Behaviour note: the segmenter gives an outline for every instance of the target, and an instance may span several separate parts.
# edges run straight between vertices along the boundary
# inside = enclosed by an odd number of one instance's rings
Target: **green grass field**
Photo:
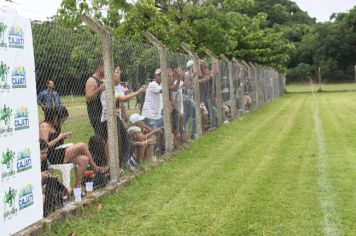
[[[102,199],[99,203],[103,205],[103,209],[98,209],[95,205],[84,209],[83,215],[77,219],[70,219],[52,226],[51,235],[67,235],[72,232],[78,235],[356,235],[356,105],[356,93],[319,93],[314,96],[309,93],[287,95],[255,112],[221,128],[192,143],[190,148],[179,153],[170,161],[138,178],[121,192]]]

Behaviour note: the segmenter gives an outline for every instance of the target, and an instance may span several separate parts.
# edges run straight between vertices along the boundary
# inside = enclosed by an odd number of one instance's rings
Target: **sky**
[[[313,17],[317,18],[317,21],[320,22],[328,21],[332,13],[345,12],[353,8],[353,6],[356,6],[356,0],[294,0],[302,10],[307,11],[311,17]]]
[[[318,22],[328,21],[331,14],[335,12],[344,12],[349,10],[356,5],[356,0],[294,0],[298,5],[301,9],[308,12],[311,17],[316,17]],[[61,0],[12,0],[16,2],[15,4],[4,3],[4,0],[0,0],[0,6],[5,4],[10,6],[15,7],[18,13],[27,17],[33,20],[44,20],[48,17],[55,15],[60,5]]]

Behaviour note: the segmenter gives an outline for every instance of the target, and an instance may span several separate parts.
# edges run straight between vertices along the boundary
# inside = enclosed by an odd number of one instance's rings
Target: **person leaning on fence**
[[[122,84],[125,95],[129,95],[131,91],[129,87],[127,82],[126,82],[122,83]],[[128,100],[126,101],[127,107],[129,110],[130,108],[130,100]]]
[[[87,106],[87,110],[90,122],[94,130],[95,134],[104,137],[106,133],[105,127],[103,125],[101,121],[102,111],[102,107],[101,103],[100,98],[101,93],[105,90],[104,77],[104,67],[103,60],[99,59],[96,64],[96,69],[92,76],[88,78],[86,82],[85,89],[86,102]]]
[[[118,115],[122,121],[126,121],[127,119],[126,109],[124,105],[124,102],[128,101],[133,98],[136,97],[145,92],[146,89],[144,85],[138,90],[135,92],[131,93],[125,92],[125,88],[121,83],[121,70],[119,66],[116,66],[114,70],[115,91],[115,99],[117,99],[117,107]]]
[[[47,81],[47,89],[40,92],[37,98],[38,105],[42,108],[43,112],[45,109],[57,107],[61,106],[61,100],[60,96],[58,92],[54,90],[55,86],[54,82],[52,80],[48,80],[50,81]]]
[[[104,173],[108,172],[108,169],[104,167],[100,167],[95,164],[87,147],[84,143],[79,143],[71,145],[63,146],[65,140],[71,137],[72,133],[70,132],[62,133],[61,130],[63,124],[68,118],[69,114],[66,108],[62,106],[62,107],[51,108],[45,110],[45,117],[44,121],[40,125],[40,138],[44,140],[48,143],[48,153],[47,158],[50,164],[60,164],[73,163],[77,165],[76,174],[76,182],[75,187],[77,188],[81,187],[81,184],[83,179],[84,173],[87,168],[88,164],[92,167],[95,172]]]
[[[172,128],[174,136],[174,144],[176,148],[183,144],[187,140],[186,136],[186,132],[184,128],[184,122],[183,113],[184,115],[183,96],[182,92],[183,84],[183,80],[184,74],[181,68],[177,68],[173,70],[171,68],[169,71],[169,83],[170,99],[172,106]]]
[[[43,206],[44,218],[51,212],[63,206],[63,202],[69,200],[69,192],[67,188],[63,184],[59,182],[57,177],[54,177],[49,173],[48,168],[47,156],[48,150],[48,143],[44,140],[40,139],[40,148],[41,170],[41,177],[43,201]]]
[[[200,108],[202,121],[202,125],[203,131],[207,130],[211,127],[209,124],[209,113],[211,113],[212,112],[207,109],[207,106],[209,103],[212,96],[211,90],[212,88],[212,81],[213,75],[211,71],[207,68],[206,69],[205,63],[203,60],[199,60],[199,76],[198,74],[199,79],[200,99]]]
[[[127,165],[129,159],[132,154],[132,150],[129,141],[129,137],[126,129],[121,118],[120,117],[118,113],[116,117],[117,121],[117,128],[116,132],[118,132],[119,154],[120,165],[123,166]],[[100,126],[102,129],[101,133],[99,136],[102,138],[106,152],[107,154],[108,152],[108,145],[107,141],[108,137],[107,124],[107,120],[109,115],[108,112],[107,104],[108,90],[105,90],[101,93],[100,98],[100,105],[101,109]],[[114,71],[114,75],[115,83],[117,84],[120,82],[116,79],[118,78],[118,74]],[[130,98],[131,95],[124,95]],[[118,100],[119,104],[121,103]],[[134,96],[133,94],[132,97]]]
[[[194,96],[193,75],[193,64],[194,64],[193,60],[189,60],[187,63],[187,71],[186,71],[184,76],[183,91],[183,96],[184,118],[184,128],[187,132],[188,128],[188,123],[191,117],[192,127],[191,137],[193,140],[196,136],[196,120],[195,105]]]
[[[142,111],[142,114],[145,118],[144,122],[147,125],[151,128],[154,129],[161,127],[163,127],[163,121],[162,110],[163,106],[162,101],[161,75],[161,71],[160,69],[156,69],[155,74],[155,79],[147,87],[145,99]]]
[[[250,94],[251,90],[252,92],[251,84],[249,80],[250,79],[246,79],[244,85],[244,107],[245,111],[249,112],[251,108],[252,102],[252,101]]]

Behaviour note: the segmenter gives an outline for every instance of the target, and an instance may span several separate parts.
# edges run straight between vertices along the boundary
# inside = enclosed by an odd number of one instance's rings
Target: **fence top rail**
[[[231,60],[227,58],[224,54],[220,54],[221,59],[227,63],[231,63]]]
[[[199,59],[198,55],[197,55],[192,47],[188,44],[184,42],[182,42],[181,45],[182,49],[185,51],[191,56],[195,59],[197,60]]]
[[[162,49],[166,48],[165,47],[164,44],[157,39],[154,35],[147,31],[143,33],[146,38],[156,47]]]
[[[219,57],[210,50],[208,49],[204,49],[204,52],[209,56],[212,58],[217,59],[218,61]]]
[[[111,35],[108,31],[94,20],[86,13],[85,12],[82,16],[82,20],[87,24],[95,31],[100,35],[104,35],[109,36]]]

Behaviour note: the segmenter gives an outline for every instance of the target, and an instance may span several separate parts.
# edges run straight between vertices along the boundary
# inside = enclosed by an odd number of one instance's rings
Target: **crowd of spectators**
[[[89,171],[90,177],[97,176],[107,176],[106,181],[110,178],[108,166],[109,159],[108,150],[108,137],[107,122],[108,118],[107,93],[104,78],[104,66],[102,60],[98,60],[94,72],[87,80],[85,86],[85,94],[87,113],[94,135],[89,138],[88,145],[84,143],[69,144],[64,142],[71,137],[72,132],[62,132],[62,126],[69,117],[68,110],[63,106],[58,92],[54,90],[54,81],[48,81],[46,90],[42,91],[38,97],[38,105],[44,110],[44,119],[40,124],[41,171],[42,175],[45,214],[61,205],[73,195],[73,190],[81,190]],[[113,73],[115,88],[116,114],[119,150],[120,167],[129,170],[135,170],[142,163],[146,161],[156,161],[158,155],[164,151],[164,128],[161,69],[155,69],[154,78],[147,86],[143,85],[136,91],[129,92],[127,84],[121,81],[121,67],[115,66]],[[186,63],[186,68],[169,68],[168,73],[169,99],[172,133],[175,149],[187,141],[189,137],[193,139],[197,137],[196,120],[196,105],[199,108],[203,132],[216,127],[217,114],[218,108],[215,103],[215,84],[214,79],[220,68],[218,63],[213,63],[210,70],[206,62],[200,60],[198,73],[200,96],[200,104],[195,103],[195,88],[193,82],[195,74],[193,70],[193,61],[191,60]],[[56,177],[52,177],[48,170],[50,165],[68,164],[72,162],[75,166],[75,182],[74,189],[63,185]],[[138,100],[144,94],[141,114],[137,113],[129,114],[128,110],[129,104],[123,105],[133,99]],[[245,95],[246,105],[251,102],[247,91]],[[100,186],[99,180],[94,186]],[[245,83],[246,91],[249,84]],[[219,104],[223,107],[227,104]]]

